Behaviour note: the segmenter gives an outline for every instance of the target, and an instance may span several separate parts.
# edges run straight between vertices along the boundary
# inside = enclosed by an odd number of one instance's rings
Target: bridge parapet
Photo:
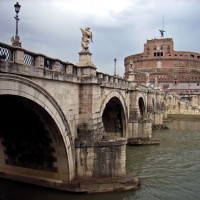
[[[101,86],[108,87],[123,88],[122,89],[128,88],[132,86],[132,83],[128,81],[123,79],[123,78],[117,76],[113,76],[108,74],[105,74],[101,72],[97,72],[97,76],[98,82],[99,84],[100,82]]]
[[[55,77],[57,79],[54,75],[58,73],[64,76],[63,80],[66,80],[66,76],[71,78],[75,76],[76,81],[86,83],[94,83],[99,84],[104,87],[124,89],[130,90],[130,89],[134,90],[137,89],[141,90],[145,90],[148,88],[142,86],[136,87],[136,83],[127,81],[120,77],[106,74],[100,72],[96,72],[96,68],[92,66],[81,66],[77,65],[54,58],[52,58],[40,53],[35,53],[31,51],[27,50],[23,48],[13,46],[0,42],[0,59],[12,63],[20,64],[22,68],[29,67],[29,75],[32,68],[34,72],[34,67],[38,69],[42,69],[41,72],[42,77],[44,72],[46,78],[51,77]],[[37,74],[32,73],[33,76],[40,76],[38,72]],[[25,72],[23,70],[22,74]],[[10,70],[9,68],[9,72],[11,72]],[[72,81],[75,79],[71,80]]]
[[[76,66],[71,63],[59,60],[59,59],[52,58],[42,54],[29,51],[25,49],[13,46],[0,42],[0,59],[5,60],[3,61],[13,62],[19,64],[21,64],[27,66],[33,66],[47,70],[60,72],[64,74],[73,75],[77,76],[80,73],[77,66]]]

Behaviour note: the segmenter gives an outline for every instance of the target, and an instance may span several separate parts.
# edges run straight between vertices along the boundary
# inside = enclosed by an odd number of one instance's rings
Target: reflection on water
[[[123,192],[100,194],[93,194],[89,195],[81,194],[74,194],[53,190],[43,188],[25,184],[8,181],[4,180],[0,180],[0,199],[7,200],[64,200],[68,199],[81,200],[146,200],[189,200],[200,200],[200,122],[182,121],[175,121],[168,124],[171,129],[154,131],[153,137],[159,137],[162,144],[155,146],[127,147],[127,171],[138,176],[142,182],[142,185],[140,189],[136,191]]]

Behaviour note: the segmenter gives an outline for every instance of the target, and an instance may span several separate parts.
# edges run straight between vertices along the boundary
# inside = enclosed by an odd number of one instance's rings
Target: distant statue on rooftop
[[[89,46],[88,48],[89,41],[93,42],[93,37],[92,32],[91,32],[89,27],[88,27],[84,29],[82,28],[80,28],[80,29],[82,33],[82,40],[81,45],[83,49],[83,51],[89,51]]]
[[[161,34],[162,39],[164,36],[164,32],[166,31],[162,30],[159,30]]]
[[[145,84],[148,88],[150,85],[150,76],[149,72],[145,72],[146,80],[146,84]]]
[[[146,79],[146,83],[147,81],[149,84],[150,80],[150,76],[148,72],[145,72]]]

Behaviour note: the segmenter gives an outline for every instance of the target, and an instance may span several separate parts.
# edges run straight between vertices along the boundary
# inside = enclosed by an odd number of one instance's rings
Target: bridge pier
[[[127,139],[127,143],[130,145],[146,145],[159,144],[159,139],[155,138],[152,138],[152,121],[150,120],[137,120],[129,122],[129,138]]]
[[[153,115],[153,121],[152,128],[155,129],[160,129],[164,128],[163,122],[163,118],[164,116],[162,111],[156,111],[158,112],[154,112]]]
[[[163,122],[165,110],[164,101],[162,92],[158,92],[157,90],[156,95],[156,96],[154,104],[154,108],[152,114],[152,120],[153,126],[152,124],[153,129],[162,129],[167,127],[163,125]]]
[[[126,139],[119,137],[106,137],[108,136],[102,138],[104,139],[93,141],[86,141],[76,140],[75,146],[76,150],[76,171],[77,177],[76,181],[80,183],[80,188],[76,188],[81,192],[93,193],[98,192],[106,192],[111,191],[137,189],[139,186],[139,181],[137,177],[131,176],[126,174]]]
[[[155,144],[159,144],[159,140],[155,138],[152,138],[152,113],[153,109],[152,102],[150,105],[148,95],[149,95],[149,91],[148,90],[144,93],[147,95],[141,95],[141,92],[138,88],[138,91],[133,90],[130,94],[131,105],[130,106],[130,113],[128,125],[129,128],[128,133],[127,143],[130,145],[144,145]]]
[[[75,181],[80,184],[76,189],[77,191],[82,192],[92,193],[99,192],[106,192],[111,191],[137,189],[140,183],[137,177],[130,175],[126,174],[126,146],[127,142],[126,138],[114,136],[106,135],[105,131],[103,131],[103,123],[102,125],[102,129],[95,130],[91,130],[89,125],[83,124],[78,126],[77,137],[75,140],[75,161],[76,167],[75,171],[76,175]]]

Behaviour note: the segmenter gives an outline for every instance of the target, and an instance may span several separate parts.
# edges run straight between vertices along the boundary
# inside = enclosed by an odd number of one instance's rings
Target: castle
[[[183,51],[174,51],[174,43],[172,38],[163,38],[162,34],[160,39],[154,39],[148,40],[144,45],[144,51],[145,52],[128,56],[124,59],[125,71],[125,79],[141,84],[146,84],[148,78],[150,86],[155,86],[155,84],[159,83],[159,86],[165,91],[173,91],[179,94],[184,93],[182,92],[192,93],[200,91],[200,53],[189,52]]]

